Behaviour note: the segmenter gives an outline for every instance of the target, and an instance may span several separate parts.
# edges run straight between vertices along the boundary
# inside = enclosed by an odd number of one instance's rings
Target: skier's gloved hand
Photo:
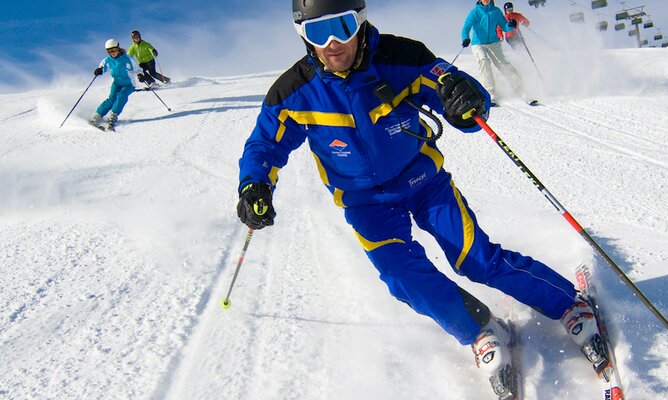
[[[486,98],[471,77],[460,71],[454,71],[441,75],[438,80],[437,92],[440,99],[443,104],[445,116],[449,123],[458,128],[470,128],[476,125],[473,115],[484,115],[486,111],[485,102]]]
[[[103,69],[100,67],[99,67],[94,70],[94,75],[97,76],[102,75],[103,73]]]
[[[154,49],[152,51],[154,57],[157,57],[158,55],[158,51]]]
[[[471,41],[469,38],[462,40],[462,47],[465,48],[469,46]]]
[[[137,76],[138,81],[142,83],[146,83],[146,79],[143,73],[138,73]]]
[[[272,204],[272,196],[271,185],[264,183],[253,183],[247,185],[242,189],[237,207],[237,213],[242,223],[246,224],[249,228],[256,229],[261,229],[267,226],[273,225],[276,214]]]
[[[517,27],[517,21],[514,19],[510,19],[508,22],[508,24],[509,26],[514,28]]]

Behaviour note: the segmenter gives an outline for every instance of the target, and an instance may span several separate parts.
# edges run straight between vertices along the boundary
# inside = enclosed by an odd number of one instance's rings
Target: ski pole
[[[244,260],[245,255],[254,231],[251,227],[247,233],[242,251],[239,257],[234,275],[231,283],[229,289],[225,298],[221,300],[221,308],[227,309],[231,306],[230,297],[231,292],[238,275],[241,266]]]
[[[87,91],[91,86],[98,75],[95,75],[94,77],[84,91],[73,107],[67,115],[63,122],[60,124],[59,128],[61,128],[74,110],[81,100]]]
[[[543,78],[527,46],[524,38],[520,30],[518,28],[517,31],[524,47],[532,62],[536,70],[541,81],[543,81]]]
[[[554,49],[557,47],[552,43],[543,37],[535,31],[529,27],[527,26],[526,28],[549,46]]]
[[[668,322],[666,319],[617,265],[559,202],[509,147],[489,126],[480,116],[474,114],[473,116],[478,125],[486,131],[487,133],[495,142],[548,200],[569,223],[590,245],[609,265],[617,275],[659,320],[668,329]]]
[[[172,111],[170,107],[168,107],[165,103],[155,91],[149,86],[146,87],[158,98],[158,99],[167,109],[167,110],[171,112]]]
[[[464,47],[462,47],[457,54],[453,60],[450,64],[453,65],[455,64],[455,62],[460,55],[464,49]]]
[[[163,71],[159,62],[158,63],[157,55],[155,58],[156,63],[158,66],[160,73],[160,74],[163,78],[164,79],[165,77]]]

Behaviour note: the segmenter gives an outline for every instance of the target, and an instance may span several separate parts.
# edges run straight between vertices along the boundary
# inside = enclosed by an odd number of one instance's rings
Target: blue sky
[[[29,89],[68,80],[76,76],[78,81],[92,70],[104,55],[103,42],[113,36],[126,48],[130,43],[129,32],[135,29],[142,31],[144,39],[152,43],[160,52],[159,63],[167,75],[183,78],[197,75],[210,76],[234,75],[285,69],[303,54],[303,48],[291,25],[291,3],[287,1],[265,0],[164,0],[157,2],[118,0],[111,2],[92,0],[32,0],[28,1],[7,1],[0,16],[0,32],[3,42],[0,58],[0,93]],[[460,26],[475,1],[453,0],[367,0],[370,20],[382,31],[411,37],[424,41],[434,52],[452,53],[458,51]],[[644,4],[656,26],[668,32],[668,4],[667,0],[623,1],[609,0],[609,7],[592,12],[588,0],[548,0],[546,8],[533,9],[524,1],[515,2],[516,9],[533,19],[536,31],[551,26],[556,31],[569,28],[568,13],[576,11],[585,11],[590,26],[603,17],[613,23],[614,12],[622,8],[621,3],[629,7]],[[625,33],[611,31],[600,36],[604,47],[631,47],[635,44]],[[646,33],[651,36],[660,31],[656,28]],[[502,7],[503,1],[496,0],[497,5]]]

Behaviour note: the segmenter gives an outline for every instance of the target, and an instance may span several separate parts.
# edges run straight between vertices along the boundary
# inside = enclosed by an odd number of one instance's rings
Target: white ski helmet
[[[105,49],[109,49],[118,47],[120,46],[118,41],[117,40],[112,38],[113,39],[108,39],[105,43]]]

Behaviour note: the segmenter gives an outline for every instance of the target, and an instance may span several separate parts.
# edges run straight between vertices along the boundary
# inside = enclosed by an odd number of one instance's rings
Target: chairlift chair
[[[547,0],[528,0],[529,5],[534,7],[537,8],[540,6],[542,6],[544,7]]]
[[[597,29],[600,31],[607,31],[608,27],[608,22],[604,20],[597,22]]]
[[[628,11],[622,11],[617,13],[616,12],[615,18],[617,21],[622,20],[628,19],[629,18],[629,14]]]
[[[665,42],[661,44],[661,47],[664,48],[668,47],[668,42]]]
[[[608,4],[607,0],[592,0],[591,5],[592,9],[596,9],[606,7]]]
[[[578,12],[570,14],[570,22],[573,23],[577,23],[581,24],[584,23],[584,13],[582,12]]]
[[[649,43],[647,39],[643,39],[641,42],[641,46],[645,46],[649,44],[647,43]]]
[[[632,19],[631,24],[634,25],[640,25],[642,22],[642,18],[639,17],[637,18]]]
[[[628,31],[628,35],[629,37],[638,35],[638,31],[637,33],[635,29],[633,30]]]
[[[662,34],[658,34],[654,36],[654,40],[659,41],[657,40],[661,40],[663,39],[663,35]]]
[[[643,27],[646,29],[652,28],[654,25],[652,21],[648,21],[644,23]]]
[[[625,23],[621,22],[623,23],[619,23],[615,24],[615,31],[617,31],[624,30],[625,28]]]

